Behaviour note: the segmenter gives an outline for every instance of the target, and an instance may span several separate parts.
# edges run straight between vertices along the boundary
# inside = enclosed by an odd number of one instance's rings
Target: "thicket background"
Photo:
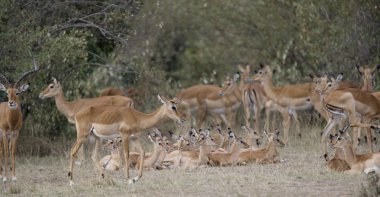
[[[274,80],[276,84],[284,84],[308,81],[307,75],[323,72],[333,73],[344,72],[346,79],[359,83],[359,77],[354,68],[355,64],[375,66],[379,64],[380,40],[380,2],[376,0],[339,0],[335,1],[323,0],[316,1],[310,0],[200,0],[196,1],[178,0],[121,0],[95,1],[79,0],[75,1],[31,0],[1,0],[0,5],[0,72],[14,80],[25,71],[33,68],[33,57],[42,70],[27,81],[31,83],[30,90],[22,95],[23,110],[30,109],[21,133],[25,141],[35,138],[54,141],[60,137],[73,137],[74,129],[57,110],[53,99],[39,100],[38,95],[55,77],[61,82],[67,99],[98,96],[100,90],[109,86],[122,88],[133,87],[139,93],[134,98],[138,103],[137,108],[144,111],[150,111],[158,105],[156,93],[171,97],[182,88],[201,83],[211,83],[219,85],[225,74],[230,74],[237,71],[236,65],[249,63],[256,69],[260,62],[269,64],[278,70]],[[3,92],[1,98],[6,99]]]

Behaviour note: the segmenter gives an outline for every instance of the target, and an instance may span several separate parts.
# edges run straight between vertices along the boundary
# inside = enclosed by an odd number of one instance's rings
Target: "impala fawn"
[[[345,173],[352,174],[358,174],[363,173],[363,172],[367,174],[371,172],[375,172],[376,174],[380,174],[380,153],[370,153],[362,155],[359,155],[355,154],[351,140],[349,140],[349,136],[346,135],[346,130],[348,129],[343,129],[345,130],[338,135],[333,138],[332,138],[330,143],[333,147],[342,149],[344,153],[346,162],[347,162],[351,169],[344,171]]]
[[[276,147],[284,147],[285,143],[280,140],[279,137],[279,132],[276,128],[275,133],[270,133],[268,134],[264,129],[264,134],[266,135],[268,142],[266,147],[257,149],[248,149],[244,150],[239,154],[238,161],[240,164],[244,164],[252,162],[261,163],[275,163],[280,162],[279,155],[278,151],[277,151]]]

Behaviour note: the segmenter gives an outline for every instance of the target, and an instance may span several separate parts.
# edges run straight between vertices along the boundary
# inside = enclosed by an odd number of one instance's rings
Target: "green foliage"
[[[105,1],[52,1],[48,0],[40,1],[21,1],[3,1],[0,10],[0,40],[2,44],[0,48],[0,71],[9,78],[15,80],[24,72],[33,68],[33,59],[40,68],[40,72],[29,80],[31,84],[31,91],[27,94],[22,95],[24,106],[28,106],[31,110],[30,117],[25,124],[26,132],[36,136],[49,134],[56,136],[68,131],[67,120],[57,110],[52,100],[42,102],[36,98],[38,93],[50,83],[52,77],[56,77],[61,83],[66,91],[66,96],[70,99],[91,95],[80,87],[81,81],[86,81],[99,66],[105,64],[108,56],[119,46],[126,42],[131,28],[128,23],[130,17],[138,13],[142,5],[142,1],[123,1],[119,0]]]

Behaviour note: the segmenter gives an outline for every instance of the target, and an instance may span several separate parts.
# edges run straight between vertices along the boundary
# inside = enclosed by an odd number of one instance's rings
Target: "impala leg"
[[[73,146],[72,147],[70,153],[70,160],[68,176],[69,176],[70,183],[71,187],[74,183],[73,180],[73,168],[74,160],[76,159],[78,151],[82,145],[85,141],[86,140],[86,136],[79,136],[81,137],[77,137],[77,139]]]
[[[16,133],[15,137],[14,135],[11,141],[11,158],[12,174],[12,180],[14,181],[18,180],[17,179],[15,175],[15,155],[17,143],[18,142],[19,132],[17,131],[15,131]]]
[[[7,135],[6,136],[6,131],[2,132],[3,136],[2,134],[3,142],[4,158],[4,171],[3,182],[6,182],[7,181],[8,161],[8,153],[9,149]]]
[[[140,139],[137,139],[136,141],[136,145],[139,150],[140,154],[140,161],[139,172],[138,176],[137,176],[131,180],[134,182],[137,182],[142,176],[144,165],[145,152],[141,144]]]
[[[294,109],[290,109],[289,111],[291,115],[292,115],[294,120],[296,124],[296,128],[298,135],[300,138],[302,137],[301,134],[300,124],[297,113]]]
[[[265,121],[264,128],[265,130],[269,130],[270,122],[270,117],[271,115],[269,106],[266,106],[265,109]]]
[[[3,177],[3,169],[2,171],[3,163],[2,164],[3,157],[3,148],[4,150],[3,145],[3,140],[2,140],[3,138],[1,134],[0,139],[0,179],[4,178]]]
[[[254,105],[252,107],[254,118],[254,127],[257,132],[261,131],[260,130],[260,114],[259,107],[256,102],[255,104],[254,102]]]
[[[197,118],[196,123],[197,129],[203,128],[202,127],[202,125],[205,120],[206,114],[206,110],[204,106],[202,105],[198,108],[197,113]]]
[[[98,170],[101,175],[102,178],[104,178],[105,174],[104,176],[104,171],[102,166],[100,165],[99,161],[98,152],[100,148],[100,143],[101,145],[99,137],[95,137],[95,145],[92,153],[91,158],[93,161],[95,165],[95,166]]]
[[[369,148],[370,153],[373,153],[372,138],[372,132],[370,127],[365,128],[366,130],[367,137],[367,141]],[[363,118],[363,122],[364,124],[368,124],[372,121],[371,120],[367,118]]]
[[[127,134],[123,134],[122,137],[123,144],[124,150],[125,170],[124,168],[125,172],[125,176],[128,180],[129,178],[129,135]]]
[[[322,129],[321,136],[321,141],[323,148],[324,155],[326,158],[327,154],[327,149],[328,145],[326,141],[326,138],[333,128],[337,125],[339,118],[338,119],[337,115],[332,114],[328,121],[328,122],[323,130]]]
[[[245,125],[248,127],[250,127],[250,106],[248,102],[246,97],[247,97],[246,93],[244,91],[243,96],[243,106],[245,117],[244,115],[245,121]]]
[[[289,135],[290,121],[290,115],[286,112],[281,114],[283,115],[283,120],[284,134],[284,143],[287,144],[289,139]]]
[[[78,151],[78,157],[75,162],[75,164],[81,166],[81,165],[84,161],[84,146],[81,146],[79,150]]]

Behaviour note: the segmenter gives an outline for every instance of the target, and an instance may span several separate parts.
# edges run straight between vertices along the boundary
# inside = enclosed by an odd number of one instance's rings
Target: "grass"
[[[143,176],[138,183],[131,185],[125,179],[123,170],[116,172],[106,172],[106,179],[101,179],[88,156],[82,167],[74,166],[74,186],[70,187],[67,175],[68,169],[68,158],[64,156],[38,157],[25,157],[17,158],[17,166],[16,170],[18,181],[5,183],[0,190],[0,196],[358,196],[366,179],[366,175],[359,175],[353,176],[330,171],[325,165],[325,161],[321,158],[322,154],[319,133],[321,129],[303,129],[303,137],[300,141],[296,136],[291,136],[289,146],[280,150],[281,158],[286,160],[285,163],[265,165],[250,164],[246,166],[224,167],[202,167],[197,169],[187,170],[174,169],[158,171],[145,171]],[[136,172],[132,170],[130,175],[134,176]]]

